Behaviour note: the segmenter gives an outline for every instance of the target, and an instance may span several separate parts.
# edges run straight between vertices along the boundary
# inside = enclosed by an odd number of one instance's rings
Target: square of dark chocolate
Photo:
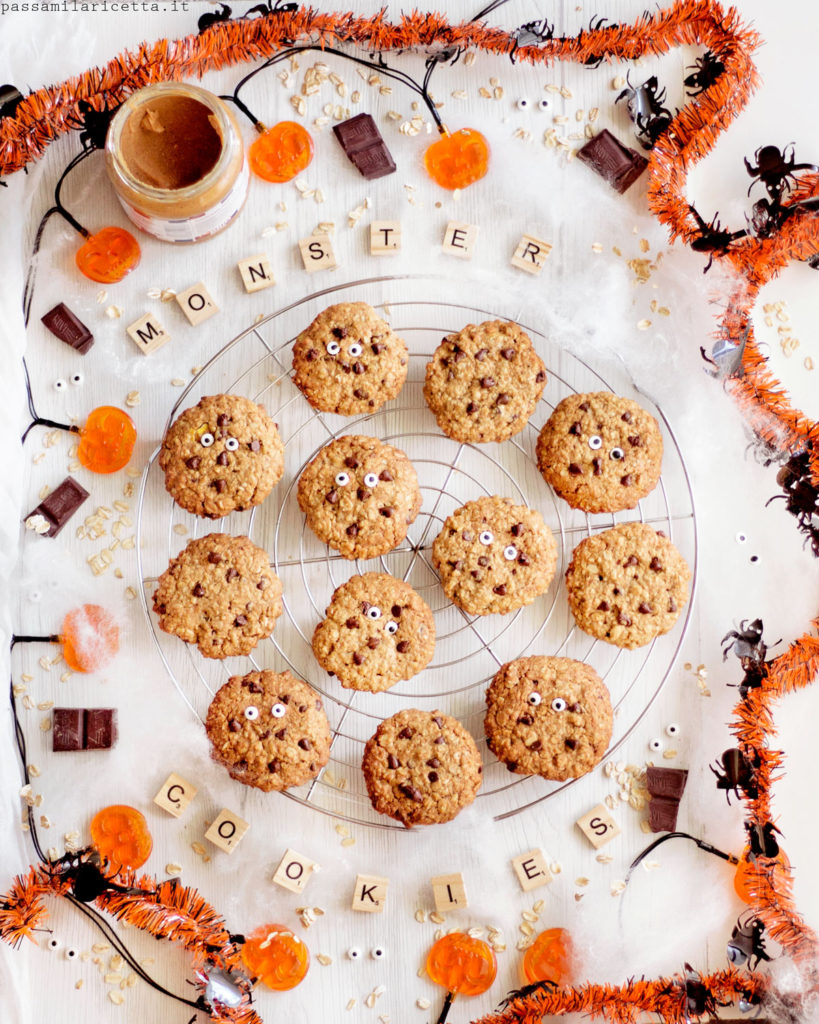
[[[54,707],[52,715],[52,750],[56,752],[73,751],[84,749],[84,709]]]
[[[360,149],[368,147],[383,140],[372,116],[366,113],[362,113],[332,127],[336,137],[348,157]]]
[[[95,342],[90,331],[65,304],[60,303],[44,315],[41,320],[51,333],[81,354],[85,354]]]
[[[607,129],[603,129],[577,151],[577,158],[588,165],[602,177],[619,193],[625,192],[644,171],[648,161],[639,153],[625,146]]]
[[[657,796],[680,800],[683,794],[687,780],[688,770],[650,766],[646,770],[646,784],[649,794],[653,797]]]
[[[42,515],[50,524],[50,528],[43,536],[53,537],[57,535],[89,496],[89,492],[69,475],[27,516]]]
[[[85,710],[85,749],[91,750],[96,749],[109,749],[113,747],[117,737],[116,714],[115,709],[107,708],[95,708]]]
[[[652,832],[673,832],[676,828],[679,805],[678,799],[657,796],[651,798],[649,805],[649,825]]]
[[[396,165],[391,155],[384,144],[380,143],[375,145],[368,149],[355,152],[350,158],[358,170],[366,179],[371,180],[393,173],[396,169]]]

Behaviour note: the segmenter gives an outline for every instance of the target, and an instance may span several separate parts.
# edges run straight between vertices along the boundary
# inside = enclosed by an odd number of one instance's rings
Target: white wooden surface
[[[634,288],[614,245],[628,258],[641,256],[639,238],[650,240],[650,255],[667,248],[662,232],[647,215],[642,184],[620,199],[539,141],[553,118],[592,109],[625,140],[630,131],[610,81],[625,68],[536,70],[482,57],[438,70],[433,88],[449,124],[481,127],[494,146],[491,175],[456,199],[427,182],[419,160],[427,137],[402,137],[386,112],[411,116],[411,96],[396,82],[389,96],[361,81],[349,63],[327,59],[379,123],[400,170],[375,184],[362,181],[340,153],[327,127],[317,135],[317,158],[302,179],[325,192],[324,204],[302,199],[292,185],[278,188],[255,182],[240,221],[214,242],[175,250],[143,238],[142,266],[98,303],[98,289],[72,271],[76,235],[55,222],[47,230],[26,348],[39,413],[59,419],[139,391],[141,403],[132,410],[140,438],[132,465],[142,471],[181,392],[169,382],[184,380],[252,321],[324,287],[382,274],[431,274],[430,294],[520,317],[586,360],[606,378],[627,372],[667,412],[693,476],[703,560],[692,626],[674,673],[617,758],[640,765],[650,756],[645,744],[674,720],[683,730],[669,764],[691,770],[679,825],[737,853],[742,848],[741,810],[726,807],[707,767],[731,741],[726,728],[738,666],[722,667],[718,640],[739,618],[763,616],[770,639],[797,637],[817,608],[817,573],[781,503],[762,507],[774,490],[772,474],[744,456],[744,432],[727,399],[702,373],[698,353],[712,327],[709,291],[719,281],[701,276],[701,258],[672,249],[650,284]],[[121,742],[112,754],[57,762],[39,725],[48,711],[22,711],[50,829],[40,835],[61,850],[63,833],[76,827],[85,837],[93,810],[110,802],[133,803],[147,814],[156,844],[146,868],[159,875],[174,860],[238,931],[277,919],[298,928],[295,907],[320,905],[327,913],[303,935],[313,953],[333,957],[330,967],[314,963],[305,983],[289,994],[258,993],[264,1019],[433,1021],[442,994],[416,973],[437,926],[413,920],[416,908],[433,909],[429,877],[460,870],[465,878],[470,908],[450,916],[448,926],[500,926],[508,944],[495,986],[485,997],[454,1006],[452,1020],[473,1019],[518,984],[520,912],[542,895],[545,902],[538,927],[567,926],[584,950],[583,978],[619,980],[628,975],[724,965],[724,944],[741,906],[730,893],[731,869],[688,848],[667,845],[618,900],[609,891],[647,840],[634,810],[615,808],[624,834],[607,847],[613,862],[602,865],[572,823],[615,788],[600,770],[538,807],[495,824],[477,808],[446,828],[413,835],[349,825],[355,844],[343,846],[334,820],[283,798],[246,793],[210,763],[202,730],[174,688],[154,648],[139,601],[126,598],[125,587],[141,588],[134,551],[115,553],[124,578],[92,575],[86,560],[112,539],[77,540],[72,527],[97,506],[125,499],[136,523],[136,496],[123,496],[126,474],[103,478],[76,471],[93,498],[56,542],[18,534],[18,517],[34,506],[41,486],[60,482],[70,461],[67,439],[46,450],[37,431],[20,457],[14,445],[21,390],[14,359],[8,362],[3,413],[10,460],[2,520],[9,593],[3,628],[29,633],[54,631],[66,610],[85,599],[115,606],[126,624],[122,656],[102,675],[60,681],[61,665],[43,671],[38,648],[14,654],[13,678],[30,672],[32,700],[120,708]],[[757,0],[740,5],[769,43],[757,55],[766,85],[704,166],[693,171],[690,194],[702,211],[736,227],[742,222],[748,180],[740,160],[762,144],[796,142],[799,159],[819,158],[819,134],[813,126],[809,45],[817,19],[794,2],[774,10]],[[34,88],[103,61],[127,44],[189,31],[196,16],[168,11],[160,14],[6,15],[0,18],[0,78]],[[138,985],[117,1008],[94,962],[73,963],[28,945],[24,951],[0,953],[3,1018],[33,1024],[58,1019],[187,1022],[191,1012]],[[53,146],[46,159],[0,194],[4,241],[0,325],[10,353],[23,349],[18,310],[21,264],[57,173],[78,148],[75,136]],[[819,924],[819,898],[806,870],[817,826],[799,810],[810,773],[809,743],[799,730],[819,698],[808,691],[782,709],[789,776],[775,800],[803,907],[813,925]],[[765,302],[786,298],[801,345],[797,360],[775,359],[809,413],[817,415],[815,379],[801,366],[804,354],[818,362],[814,273],[800,266],[766,290]],[[3,887],[34,855],[17,828],[19,775],[9,729],[0,760]],[[69,208],[91,228],[124,221],[105,182],[101,158],[93,157],[64,191]],[[549,14],[560,30],[575,31],[595,12],[623,22],[641,13],[642,4],[613,0],[604,10],[512,3],[493,16],[508,27]],[[81,360],[45,333],[38,316],[63,299],[95,330],[96,346]],[[236,854],[203,862],[190,847],[223,806],[252,822]],[[182,288],[204,280],[221,311],[199,329],[188,326],[178,309],[148,296],[150,289]],[[324,276],[303,273],[296,243],[323,221],[334,221],[340,269]],[[129,929],[125,939],[173,991],[186,992],[184,956]],[[538,845],[563,868],[549,887],[522,894],[508,860]],[[274,887],[270,878],[286,846],[322,864],[302,897]],[[555,241],[542,278],[530,278],[508,267],[509,254],[524,230]],[[357,915],[348,910],[354,875],[387,874],[392,882],[384,915]],[[201,791],[183,818],[171,819],[150,802],[171,769],[194,781]],[[248,87],[245,102],[268,121],[292,115],[288,92],[270,71]],[[150,309],[159,314],[173,341],[146,360],[133,349],[123,326]],[[270,254],[279,284],[259,295],[244,295],[234,263],[263,250]],[[481,225],[474,258],[468,263],[438,254],[443,228],[450,219]],[[63,944],[87,952],[102,939],[68,908],[53,905],[52,927]],[[401,219],[404,239],[400,255],[369,256],[369,219]],[[145,564],[182,538],[170,534],[168,507],[146,513]],[[687,55],[673,54],[655,66],[676,103]],[[644,333],[634,329],[656,297],[673,315]],[[515,110],[520,96],[556,100],[548,114]],[[345,959],[349,946],[387,948],[383,961]],[[224,92],[241,77],[238,69],[205,79],[205,86]],[[707,666],[711,696],[703,699],[687,663]],[[83,388],[57,394],[51,386],[81,368]],[[485,100],[476,91],[496,75],[505,91],[502,100]],[[328,86],[307,108],[310,122],[331,99]],[[372,204],[352,230],[346,218],[367,196]],[[387,987],[373,1011],[363,1001],[378,983]],[[299,446],[287,459],[291,480],[306,453]],[[474,13],[470,4],[448,3],[449,17]],[[569,87],[566,101],[543,89],[548,82]],[[532,142],[512,138],[517,127],[531,129]],[[418,73],[419,58],[391,61]],[[123,309],[121,320],[104,316],[112,303]],[[761,333],[777,354],[776,332]]]

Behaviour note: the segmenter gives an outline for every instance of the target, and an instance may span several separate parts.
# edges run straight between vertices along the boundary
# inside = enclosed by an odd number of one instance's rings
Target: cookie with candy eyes
[[[284,448],[276,426],[263,407],[239,395],[223,394],[202,398],[197,405],[183,411],[171,425],[162,442],[158,462],[165,475],[165,487],[180,507],[199,516],[217,518],[258,505],[264,500],[281,477],[284,469]]]
[[[231,678],[217,691],[208,709],[205,727],[212,746],[212,758],[224,766],[235,780],[265,791],[279,791],[304,784],[316,776],[329,760],[330,730],[320,697],[310,686],[287,672],[279,673],[265,670]]]
[[[158,616],[161,629],[197,646],[204,657],[220,659],[231,656],[249,654],[261,639],[270,635],[283,609],[281,581],[271,569],[268,554],[245,536],[233,537],[226,534],[210,534],[190,541],[160,576],[153,597],[153,607]]]
[[[314,409],[349,416],[373,411],[398,395],[406,379],[409,361],[407,345],[366,302],[335,304],[324,310],[296,340],[293,351],[294,382]]]
[[[570,395],[560,402],[540,432],[536,447],[537,464],[544,478],[564,500],[574,507],[590,513],[612,512],[634,508],[638,501],[653,490],[660,478],[663,449],[662,437],[656,419],[634,401],[605,392]]]
[[[486,692],[487,713],[484,722],[489,748],[510,771],[520,774],[536,774],[548,779],[561,781],[585,775],[602,759],[611,739],[613,715],[609,692],[597,673],[587,664],[568,658],[533,656],[512,661],[501,667]]]
[[[509,499],[491,496],[467,503],[447,518],[433,545],[432,560],[444,590],[451,601],[465,611],[473,615],[504,614],[529,604],[548,589],[556,570],[557,552],[553,535],[538,512],[525,506],[514,505]]]
[[[307,519],[307,523],[316,535],[346,558],[369,558],[389,552],[405,539],[408,527],[415,519],[421,507],[422,499],[415,471],[407,455],[401,450],[368,436],[345,435],[327,444],[302,472],[298,485],[298,502]]]
[[[497,442],[508,439],[523,429],[534,411],[546,384],[545,368],[525,331],[514,322],[492,321],[478,325],[470,324],[458,333],[446,336],[436,350],[426,368],[424,396],[442,431],[453,439],[464,442]]]
[[[327,672],[336,676],[343,687],[373,692],[385,691],[400,680],[410,678],[422,670],[433,657],[435,646],[435,625],[432,611],[408,583],[385,574],[372,572],[353,577],[336,589],[323,621],[316,626],[312,642],[315,657]]]

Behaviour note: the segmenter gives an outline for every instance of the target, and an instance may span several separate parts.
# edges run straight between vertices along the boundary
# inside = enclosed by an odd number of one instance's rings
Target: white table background
[[[725,941],[742,906],[731,893],[732,868],[686,844],[667,844],[618,900],[608,890],[650,838],[639,830],[640,813],[617,806],[623,836],[606,848],[614,861],[601,866],[572,823],[614,788],[600,769],[542,806],[497,825],[475,819],[409,836],[352,826],[355,845],[342,848],[332,820],[275,795],[260,804],[209,762],[206,741],[157,659],[139,603],[125,598],[126,585],[139,589],[134,552],[116,553],[124,579],[92,576],[85,559],[109,541],[79,541],[73,529],[94,507],[121,499],[126,473],[103,478],[75,472],[93,497],[56,542],[21,534],[18,520],[67,472],[69,439],[44,450],[39,430],[18,450],[23,393],[17,358],[26,347],[38,411],[57,420],[141,391],[134,415],[140,439],[131,465],[141,471],[180,392],[169,381],[184,379],[252,320],[324,286],[385,273],[429,272],[447,280],[450,295],[479,304],[489,294],[516,308],[607,374],[614,349],[638,384],[660,403],[678,434],[695,485],[702,558],[695,617],[676,667],[663,692],[617,757],[634,764],[649,758],[646,742],[675,720],[682,728],[673,765],[691,771],[678,825],[738,854],[743,844],[741,807],[728,808],[707,767],[732,742],[726,726],[741,671],[734,658],[723,668],[718,640],[742,618],[764,617],[767,638],[795,639],[817,612],[817,571],[781,501],[763,507],[775,490],[773,474],[747,455],[743,425],[721,389],[702,373],[698,346],[708,345],[717,272],[701,276],[702,258],[665,242],[663,231],[648,217],[642,180],[622,199],[539,141],[562,101],[542,89],[548,81],[572,88],[564,112],[600,107],[600,122],[627,140],[631,132],[610,84],[620,67],[535,69],[481,56],[470,69],[462,63],[436,71],[433,88],[450,126],[474,124],[494,145],[490,176],[457,199],[431,185],[419,164],[426,137],[402,137],[386,111],[410,112],[411,95],[395,82],[390,97],[365,86],[348,62],[327,59],[376,118],[399,167],[397,174],[370,184],[357,176],[325,129],[317,135],[317,158],[301,179],[326,192],[325,204],[301,199],[292,184],[276,188],[254,181],[242,218],[217,241],[177,250],[143,238],[142,266],[98,303],[98,288],[72,271],[77,236],[58,222],[48,226],[27,340],[19,313],[24,260],[57,175],[79,146],[75,135],[53,145],[45,158],[1,192],[0,329],[6,354],[0,405],[8,462],[2,501],[3,628],[8,632],[53,632],[69,608],[89,600],[115,607],[125,623],[123,652],[106,673],[60,682],[61,665],[42,671],[39,647],[14,653],[13,679],[28,671],[33,701],[118,706],[122,734],[116,751],[58,772],[38,723],[48,712],[22,711],[45,813],[54,824],[41,838],[61,851],[66,830],[86,831],[94,810],[110,802],[133,803],[147,814],[156,845],[146,868],[161,877],[169,861],[183,865],[183,882],[199,887],[236,931],[277,919],[300,929],[293,909],[306,903],[327,913],[303,935],[312,953],[332,956],[330,967],[314,962],[307,980],[290,994],[259,992],[258,1008],[265,1020],[434,1021],[442,993],[415,974],[438,926],[413,920],[416,907],[431,909],[430,875],[461,870],[471,902],[448,926],[500,926],[508,944],[489,994],[453,1007],[451,1020],[473,1019],[518,985],[520,911],[544,896],[540,927],[568,926],[584,952],[583,978],[613,980],[680,970],[685,959],[701,969],[723,967]],[[814,113],[816,13],[793,1],[775,6],[747,0],[740,5],[767,42],[756,56],[764,86],[707,160],[691,174],[689,195],[701,211],[736,229],[750,205],[742,160],[762,144],[796,142],[799,160],[819,159]],[[57,82],[144,40],[187,33],[206,4],[194,12],[0,15],[0,79],[28,88]],[[191,1012],[139,985],[116,1007],[94,962],[70,963],[28,943],[21,952],[0,951],[0,1005],[5,1019],[26,1024],[55,1020],[186,1022]],[[808,690],[786,702],[779,717],[788,775],[776,790],[775,809],[796,874],[795,891],[809,922],[819,926],[819,887],[811,875],[815,840],[812,735],[805,727],[819,698]],[[780,356],[775,332],[757,319],[759,336],[808,415],[819,414],[815,380],[801,362],[809,353],[818,364],[816,273],[800,265],[766,288],[761,303],[786,299],[800,348],[790,361]],[[0,759],[1,890],[35,855],[19,828],[19,773],[8,715]],[[125,222],[105,182],[101,157],[92,157],[66,186],[65,203],[88,227]],[[507,28],[548,14],[562,32],[576,31],[594,12],[625,22],[642,12],[643,3],[613,0],[599,9],[513,2],[491,17]],[[234,855],[203,862],[189,848],[222,805],[246,814],[252,829]],[[222,310],[202,328],[188,328],[177,309],[146,297],[150,288],[183,288],[201,278]],[[94,330],[96,346],[82,360],[42,330],[38,317],[64,299]],[[295,243],[322,221],[334,221],[340,267],[334,274],[309,276],[302,270]],[[126,941],[174,991],[186,991],[184,955],[129,928]],[[287,845],[315,858],[323,867],[301,898],[271,885],[272,870]],[[551,887],[521,894],[508,858],[538,845],[563,868]],[[513,241],[527,228],[556,242],[545,273],[532,279],[507,266]],[[152,795],[171,769],[197,782],[201,792],[185,816],[174,821],[151,804]],[[362,871],[391,877],[385,914],[359,916],[348,909],[354,874]],[[173,341],[148,359],[134,353],[123,326],[150,309],[160,316]],[[292,114],[288,92],[269,71],[242,96],[269,123]],[[470,264],[446,258],[436,248],[449,218],[481,225],[479,244]],[[51,926],[63,945],[89,952],[101,938],[72,909],[51,902]],[[237,279],[236,259],[269,252],[279,282],[274,289],[246,297]],[[404,251],[390,260],[369,256],[366,241],[369,218],[403,220]],[[639,289],[610,246],[637,257],[640,237],[666,252],[661,270]],[[672,103],[681,103],[681,77],[692,56],[673,53],[655,64]],[[644,334],[634,330],[653,297],[673,310]],[[550,114],[517,112],[517,97],[557,99]],[[204,80],[215,92],[230,89],[247,69],[236,67]],[[86,375],[82,389],[57,395],[51,383],[79,369]],[[343,952],[386,946],[387,959],[352,964]],[[476,90],[496,74],[506,91],[502,101],[484,100]],[[703,698],[686,663],[707,665],[711,697]],[[345,216],[367,196],[373,204],[352,230]],[[308,101],[308,122],[331,97],[328,87]],[[452,21],[475,10],[461,0],[446,5]],[[363,999],[379,983],[387,988],[372,1011]],[[418,71],[421,60],[405,56],[388,62]],[[532,130],[532,142],[511,138],[517,126]],[[103,315],[111,302],[124,309],[119,321]],[[641,81],[655,66],[645,61],[631,78]],[[271,236],[261,231],[281,220],[289,227]],[[592,256],[590,241],[603,241],[606,254]],[[358,2],[356,12],[376,11],[378,4]],[[418,997],[433,1000],[429,1011],[415,1008]]]

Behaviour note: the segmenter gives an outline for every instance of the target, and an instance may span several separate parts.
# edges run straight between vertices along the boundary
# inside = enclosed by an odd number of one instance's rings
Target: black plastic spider
[[[756,784],[756,770],[759,766],[757,755],[751,760],[741,748],[730,748],[721,755],[719,767],[709,766],[717,778],[717,788],[726,791],[726,801],[730,804],[729,792],[733,791],[736,797],[740,798],[740,789],[748,799],[756,799],[758,795],[758,788]]]
[[[97,150],[104,150],[106,138],[111,120],[119,107],[115,107],[109,110],[97,111],[87,101],[79,100],[79,106],[82,117],[82,129],[80,133],[80,142],[84,151]]]
[[[226,4],[220,2],[218,11],[211,11],[201,15],[198,20],[198,29],[200,34],[216,24],[225,22],[231,19],[232,9]]]
[[[792,142],[782,152],[775,145],[768,145],[758,148],[754,157],[757,166],[752,166],[746,157],[744,161],[747,173],[754,179],[748,189],[748,195],[757,182],[762,182],[773,204],[779,204],[784,194],[790,191],[795,172],[802,170],[819,171],[817,165],[806,163],[796,163],[794,159],[794,147]]]
[[[819,558],[819,490],[814,483],[810,460],[810,450],[806,450],[792,456],[777,474],[777,482],[783,489],[784,493],[772,497],[766,504],[778,499],[785,499],[787,511],[796,517],[799,530],[806,535],[805,543],[809,545],[814,556]]]
[[[691,242],[691,247],[694,251],[711,253],[703,272],[704,273],[710,269],[715,255],[724,255],[733,241],[748,235],[748,231],[744,229],[733,232],[722,230],[717,213],[711,222],[706,222],[693,205],[689,205],[689,210],[695,218],[701,234]]]
[[[684,85],[689,95],[694,96],[698,95],[715,83],[725,70],[725,64],[709,49],[686,70],[694,71],[684,79]]]

